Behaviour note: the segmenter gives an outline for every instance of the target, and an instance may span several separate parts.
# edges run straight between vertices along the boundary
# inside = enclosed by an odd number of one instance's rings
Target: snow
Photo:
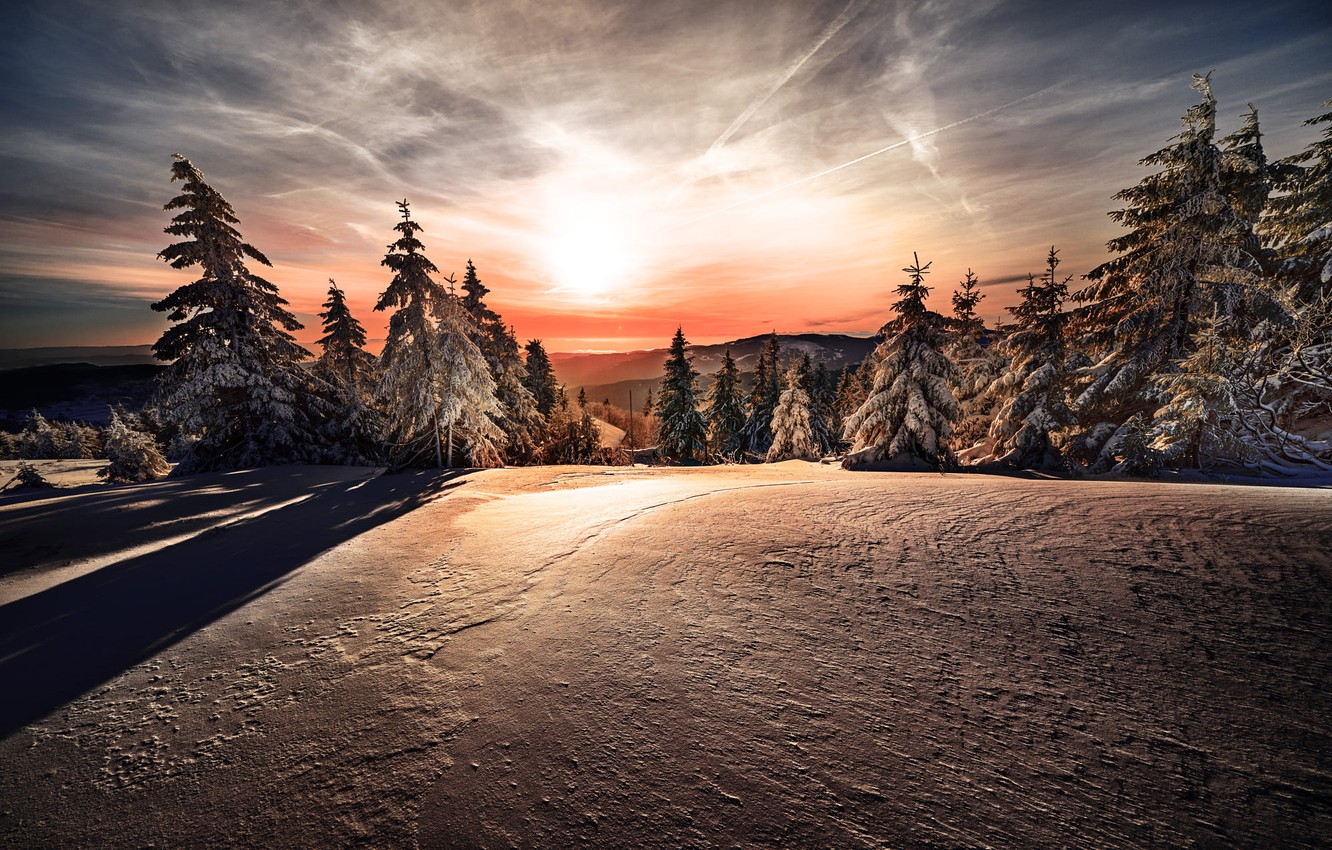
[[[846,471],[831,465],[787,463],[679,469],[555,467],[383,476],[367,469],[285,467],[0,501],[0,550],[10,574],[0,587],[30,582],[0,616],[0,675],[6,736],[0,740],[0,846],[194,846],[991,847],[1312,846],[1332,831],[1326,742],[1332,723],[1324,686],[1332,670],[1332,490]],[[94,558],[105,564],[76,576],[61,571]]]

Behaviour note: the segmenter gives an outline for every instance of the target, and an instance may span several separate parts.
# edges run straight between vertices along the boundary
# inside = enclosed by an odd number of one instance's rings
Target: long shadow
[[[203,534],[182,543],[111,565],[0,607],[0,738],[7,736],[288,580],[291,573],[324,551],[414,509],[456,485],[463,471],[414,472],[326,486],[304,501]]]
[[[180,535],[194,533],[225,521],[229,514],[259,511],[327,487],[344,486],[345,482],[328,480],[330,467],[280,467],[164,479],[152,483],[124,485],[91,485],[73,490],[13,491],[0,496],[0,548],[6,550],[0,562],[0,577],[42,563],[81,560],[114,551],[130,540],[137,546]],[[29,541],[38,541],[40,545],[33,549]]]

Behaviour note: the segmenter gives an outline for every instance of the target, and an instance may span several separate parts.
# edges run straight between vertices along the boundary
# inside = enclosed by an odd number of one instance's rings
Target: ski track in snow
[[[0,846],[537,847],[998,847],[1315,846],[1332,831],[1332,621],[1332,492],[1321,490],[857,473],[792,461],[772,466],[671,471],[555,468],[485,472],[312,558],[287,580],[0,742]],[[239,523],[179,546],[223,546],[255,529]],[[43,551],[34,531],[23,551]]]

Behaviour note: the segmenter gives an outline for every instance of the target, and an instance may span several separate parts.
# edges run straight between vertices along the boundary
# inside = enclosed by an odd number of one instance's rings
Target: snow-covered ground
[[[294,467],[0,499],[0,715],[0,846],[532,847],[998,847],[1315,846],[1332,832],[1332,490],[860,472],[795,461],[769,466],[675,470],[552,468],[377,476],[376,471]]]

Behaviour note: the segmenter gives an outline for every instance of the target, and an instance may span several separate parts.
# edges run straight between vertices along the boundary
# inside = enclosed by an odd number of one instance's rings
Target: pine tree
[[[585,409],[587,405],[588,399],[585,389],[586,388],[580,387],[577,403],[580,409]]]
[[[845,420],[844,438],[853,442],[853,452],[843,460],[846,467],[890,461],[913,465],[924,464],[937,468],[950,464],[953,458],[946,443],[953,423],[960,415],[960,408],[948,384],[956,368],[941,351],[946,319],[924,305],[930,289],[922,283],[930,264],[921,265],[913,253],[913,264],[905,268],[910,281],[897,287],[896,317],[880,331],[886,338],[874,353],[873,384],[866,402]]]
[[[537,408],[536,401],[526,384],[527,368],[520,353],[516,337],[511,328],[506,329],[497,321],[493,326],[499,332],[493,339],[498,358],[496,370],[496,395],[503,411],[503,419],[500,425],[507,438],[504,449],[505,463],[524,465],[535,462],[538,449],[547,437],[547,421]]]
[[[1152,448],[1160,452],[1162,463],[1172,467],[1208,468],[1217,465],[1252,465],[1257,459],[1257,454],[1244,438],[1251,426],[1252,405],[1248,397],[1255,384],[1255,376],[1246,368],[1252,364],[1233,348],[1222,317],[1214,314],[1197,332],[1193,353],[1179,363],[1179,371],[1157,378],[1168,402],[1157,412],[1148,436]]]
[[[1238,208],[1249,202],[1247,195],[1235,198],[1234,172],[1225,170],[1223,154],[1214,140],[1216,103],[1211,91],[1209,76],[1195,75],[1191,86],[1202,94],[1203,101],[1189,109],[1183,119],[1185,128],[1166,148],[1141,160],[1143,165],[1162,169],[1115,196],[1128,205],[1110,215],[1131,231],[1107,243],[1110,250],[1120,255],[1087,273],[1092,283],[1074,297],[1085,305],[1075,312],[1085,340],[1101,360],[1085,372],[1088,383],[1073,404],[1076,411],[1088,418],[1122,422],[1135,411],[1153,408],[1159,399],[1155,377],[1171,370],[1174,363],[1190,353],[1190,343],[1200,320],[1214,313],[1228,318],[1242,309],[1254,314],[1277,315],[1276,304],[1263,288],[1261,258],[1256,256],[1251,224]]]
[[[345,294],[331,277],[329,281],[328,299],[322,306],[326,309],[319,314],[323,324],[324,336],[317,340],[323,351],[316,365],[327,381],[343,389],[345,393],[359,397],[368,392],[377,361],[366,349],[366,333],[361,323],[353,316],[347,303]]]
[[[953,333],[959,338],[965,338],[975,342],[979,341],[984,330],[984,320],[977,314],[976,309],[985,296],[979,289],[979,280],[972,270],[968,268],[958,290],[952,294],[954,315],[950,322]]]
[[[1332,110],[1303,122],[1307,126],[1323,125],[1320,138],[1299,153],[1279,161],[1276,165],[1274,182],[1279,193],[1269,199],[1268,211],[1260,227],[1261,233],[1278,254],[1280,278],[1291,286],[1300,304],[1310,304],[1325,296],[1332,288]],[[1331,99],[1323,106],[1332,107]]]
[[[105,453],[110,463],[97,474],[111,483],[132,483],[157,479],[170,472],[170,466],[161,453],[153,437],[135,428],[121,412],[113,408],[107,429]]]
[[[490,291],[480,280],[472,260],[468,258],[464,278],[461,288],[465,293],[462,297],[462,303],[476,325],[483,328],[492,322],[496,322],[500,319],[499,315],[486,306],[484,298]]]
[[[533,339],[526,344],[526,377],[524,384],[533,397],[538,411],[545,417],[549,417],[556,401],[556,381],[553,367],[544,349],[540,340]]]
[[[451,293],[446,293],[438,330],[439,370],[436,374],[438,406],[436,418],[447,448],[446,464],[451,468],[454,464],[454,445],[460,445],[472,467],[494,467],[503,465],[501,451],[505,436],[496,423],[503,415],[490,367],[475,340],[477,329],[460,299]]]
[[[808,396],[810,425],[814,445],[819,457],[828,454],[834,450],[840,430],[835,411],[836,397],[836,387],[835,380],[823,362],[812,364],[811,359],[806,352],[797,364],[802,387]]]
[[[152,347],[157,358],[171,363],[160,376],[156,405],[163,416],[193,438],[189,454],[178,467],[179,473],[218,470],[315,459],[307,447],[317,445],[315,400],[300,362],[311,355],[290,334],[301,327],[274,285],[249,271],[245,258],[269,267],[268,259],[239,235],[234,210],[187,159],[177,154],[172,165],[172,182],[183,181],[182,193],[165,205],[166,210],[180,210],[164,232],[184,239],[165,248],[157,255],[175,269],[198,267],[200,277],[151,306],[174,323]]]
[[[1060,262],[1057,249],[1050,247],[1045,270],[1039,279],[1029,275],[1028,285],[1018,290],[1022,303],[1009,309],[1015,320],[1014,327],[1005,338],[1003,346],[1011,361],[1010,368],[996,383],[989,396],[1001,400],[989,432],[992,456],[1013,466],[1038,469],[1057,460],[1050,434],[1075,422],[1065,398],[1069,366],[1065,342],[1065,327],[1067,315],[1063,310],[1072,276],[1059,280],[1056,271]]]
[[[323,322],[324,336],[317,342],[323,349],[314,369],[326,387],[332,413],[325,427],[328,458],[337,463],[373,463],[380,457],[382,447],[380,439],[384,428],[383,418],[368,402],[374,386],[377,359],[365,350],[366,334],[362,325],[351,313],[343,292],[330,277],[328,299],[324,304],[325,311],[319,314]]]
[[[738,449],[740,431],[745,422],[744,404],[738,369],[729,349],[725,350],[721,369],[716,373],[708,401],[707,418],[711,451],[716,455],[733,458]]]
[[[35,407],[31,412],[29,419],[19,437],[18,457],[22,459],[52,459],[59,458],[61,453],[56,432],[51,423]]]
[[[771,419],[781,394],[780,341],[775,329],[770,334],[761,352],[751,393],[750,408],[746,422],[741,432],[741,447],[760,457],[764,457],[772,442]]]
[[[393,272],[393,278],[374,306],[375,311],[393,309],[381,358],[381,375],[374,397],[388,414],[387,431],[391,440],[390,455],[399,466],[419,463],[432,454],[436,467],[444,464],[440,392],[445,370],[438,320],[445,315],[449,293],[430,276],[440,271],[423,252],[424,246],[415,235],[422,229],[411,217],[408,201],[397,202],[403,219],[393,228],[400,234],[381,263]]]
[[[688,344],[680,327],[674,336],[665,365],[665,373],[657,403],[659,445],[662,455],[675,462],[692,462],[699,459],[706,453],[707,445],[706,424],[698,410],[696,382],[698,376],[692,365],[692,359],[688,354]]]
[[[773,441],[766,455],[766,462],[774,462],[792,459],[818,459],[819,453],[811,427],[810,398],[803,386],[801,370],[798,364],[793,364],[786,374],[785,388],[773,413],[772,424]]]

